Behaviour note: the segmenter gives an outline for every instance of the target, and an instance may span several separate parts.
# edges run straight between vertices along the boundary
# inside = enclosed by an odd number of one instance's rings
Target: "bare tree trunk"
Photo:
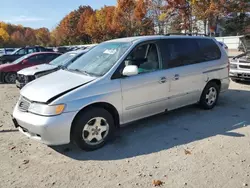
[[[204,34],[207,35],[207,20],[203,20],[204,28]]]

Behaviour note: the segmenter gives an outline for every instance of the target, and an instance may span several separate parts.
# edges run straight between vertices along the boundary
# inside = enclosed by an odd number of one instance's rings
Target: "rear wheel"
[[[17,73],[10,72],[8,73],[6,73],[4,77],[4,81],[7,83],[15,83],[17,75],[15,74]]]
[[[79,147],[84,150],[89,151],[95,150],[102,147],[113,135],[115,127],[113,117],[109,112],[104,109],[100,108],[89,108],[79,114],[74,122],[73,126],[72,135],[72,139],[77,145]]]
[[[203,107],[201,108],[208,109],[212,109],[216,104],[218,99],[219,93],[219,87],[215,82],[212,82],[208,83],[204,89],[200,99],[200,105]]]

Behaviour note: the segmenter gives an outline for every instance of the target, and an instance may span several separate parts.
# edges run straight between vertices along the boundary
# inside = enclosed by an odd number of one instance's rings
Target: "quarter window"
[[[35,55],[29,58],[29,62],[34,63],[41,63],[45,61],[46,56],[43,54],[38,54],[40,55]]]
[[[216,44],[212,39],[197,39],[197,42],[199,46],[201,54],[202,54],[202,61],[210,61],[220,59],[221,55],[220,49],[219,48]]]

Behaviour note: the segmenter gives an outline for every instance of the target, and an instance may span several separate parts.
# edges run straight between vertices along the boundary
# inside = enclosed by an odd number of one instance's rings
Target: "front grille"
[[[18,106],[21,111],[27,112],[29,108],[31,102],[23,97],[22,97],[19,102],[19,105]]]
[[[246,69],[250,69],[250,66],[243,65],[239,65],[240,68]]]
[[[24,79],[25,76],[21,74],[17,74],[17,79],[20,83],[24,83],[25,81],[25,77]]]

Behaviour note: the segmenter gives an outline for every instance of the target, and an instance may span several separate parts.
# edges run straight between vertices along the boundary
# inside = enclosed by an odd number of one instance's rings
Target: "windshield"
[[[58,57],[49,63],[49,64],[57,66],[64,65],[66,64],[71,60],[78,54],[75,53],[66,53]]]
[[[23,56],[17,59],[10,64],[17,64],[24,60],[25,59],[29,57],[29,55],[24,55],[26,56]]]
[[[113,66],[117,61],[125,52],[131,45],[131,43],[127,42],[108,42],[98,45],[83,56],[77,59],[74,63],[70,64],[67,68],[69,70],[76,70],[79,72],[85,73],[96,76],[101,76],[107,73]]]
[[[21,49],[19,48],[15,50],[10,54],[12,55],[16,54],[17,51]]]

